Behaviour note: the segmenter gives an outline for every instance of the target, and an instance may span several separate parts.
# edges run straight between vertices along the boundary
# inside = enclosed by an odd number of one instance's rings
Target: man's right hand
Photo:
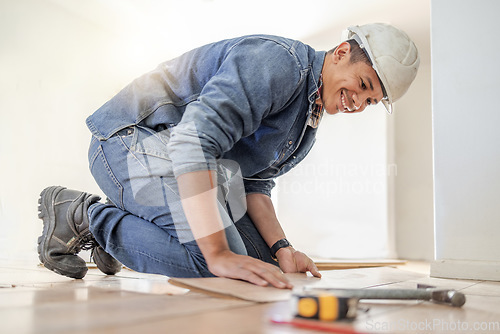
[[[277,288],[286,288],[290,289],[293,287],[291,284],[278,267],[246,255],[239,255],[234,253],[229,250],[225,250],[211,255],[207,260],[208,268],[213,274],[217,276],[243,280],[261,286],[266,286],[271,285]]]

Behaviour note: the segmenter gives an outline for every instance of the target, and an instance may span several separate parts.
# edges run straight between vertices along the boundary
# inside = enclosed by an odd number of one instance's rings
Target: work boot
[[[91,258],[97,266],[100,271],[108,275],[113,275],[117,273],[121,270],[122,264],[105,251],[102,247],[98,245],[97,247],[93,248],[91,254]]]
[[[99,246],[89,230],[89,222],[87,211],[90,205],[100,200],[99,196],[55,186],[44,189],[40,195],[39,204],[39,216],[43,221],[43,233],[38,239],[38,248],[39,258],[45,267],[61,275],[79,279],[84,277],[88,269],[84,260],[77,255],[81,250],[93,249]],[[99,269],[104,268],[111,274],[110,268],[117,268],[116,261],[101,248],[99,255],[94,258]]]

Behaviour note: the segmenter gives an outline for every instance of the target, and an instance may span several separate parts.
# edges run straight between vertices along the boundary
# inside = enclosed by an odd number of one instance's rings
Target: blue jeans
[[[182,208],[176,181],[172,169],[172,163],[168,156],[166,146],[170,137],[168,128],[157,131],[138,126],[134,126],[120,131],[105,141],[100,141],[93,137],[89,149],[89,167],[97,183],[111,203],[96,203],[89,208],[90,230],[100,245],[110,254],[126,266],[140,272],[159,274],[174,277],[206,277],[213,276],[208,269],[206,262],[192,234]],[[248,255],[272,264],[277,264],[271,257],[269,248],[246,213],[240,209],[228,210],[228,199],[234,200],[223,169],[218,169],[218,190],[219,210],[223,220],[225,233],[230,249],[237,254]],[[242,211],[236,216],[233,211]],[[231,208],[239,208],[233,204]]]

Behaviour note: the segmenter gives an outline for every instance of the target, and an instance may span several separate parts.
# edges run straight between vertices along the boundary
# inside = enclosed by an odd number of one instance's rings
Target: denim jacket
[[[314,144],[316,130],[306,125],[316,98],[319,79],[325,57],[325,52],[319,52],[298,41],[275,36],[251,35],[222,41],[200,47],[172,60],[162,63],[154,70],[136,79],[100,108],[87,119],[87,124],[93,135],[100,140],[105,140],[124,128],[137,125],[155,129],[169,129],[171,138],[166,148],[176,176],[191,171],[215,169],[218,159],[230,159],[239,164],[247,193],[259,192],[269,195],[274,183],[273,179],[287,172],[304,158]]]

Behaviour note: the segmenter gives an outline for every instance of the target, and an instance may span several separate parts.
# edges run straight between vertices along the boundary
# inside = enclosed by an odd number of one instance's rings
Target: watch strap
[[[275,243],[274,243],[270,250],[273,258],[276,259],[276,254],[279,249],[289,247],[291,246],[290,242],[285,238],[279,240]]]

